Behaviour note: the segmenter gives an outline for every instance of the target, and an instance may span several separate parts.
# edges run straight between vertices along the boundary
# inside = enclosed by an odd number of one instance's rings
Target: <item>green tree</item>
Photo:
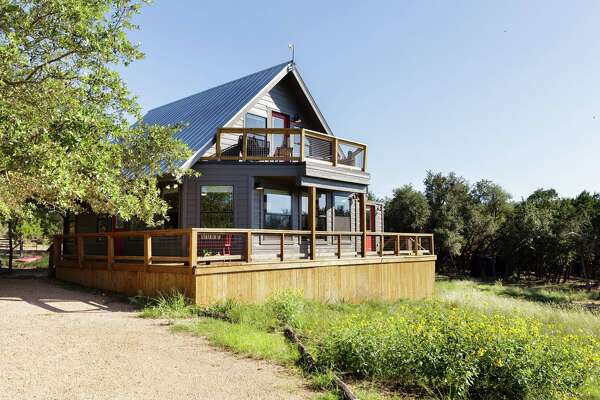
[[[405,185],[400,188],[394,190],[393,197],[385,200],[385,225],[387,230],[398,232],[421,232],[425,230],[431,213],[426,197],[420,192],[416,190],[410,185]]]
[[[448,264],[454,267],[459,266],[459,257],[462,253],[466,240],[464,236],[465,222],[465,215],[470,212],[472,204],[470,193],[470,187],[467,181],[463,178],[451,173],[446,176],[441,173],[435,173],[428,171],[424,181],[425,189],[425,195],[431,211],[429,226],[435,237],[438,256],[442,264]]]
[[[0,0],[0,215],[6,220],[23,219],[31,205],[63,214],[82,211],[85,206],[97,213],[119,214],[124,220],[136,216],[151,226],[160,221],[168,206],[160,197],[156,184],[157,176],[167,174],[179,180],[184,172],[177,166],[190,155],[189,148],[172,136],[178,127],[145,126],[142,122],[131,126],[130,120],[140,120],[140,109],[114,67],[140,59],[143,54],[127,37],[127,31],[136,28],[130,20],[140,9],[142,3],[125,0]]]

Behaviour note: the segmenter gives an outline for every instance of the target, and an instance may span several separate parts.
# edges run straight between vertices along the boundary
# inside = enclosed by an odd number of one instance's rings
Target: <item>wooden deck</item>
[[[220,128],[217,133],[214,153],[200,158],[204,161],[219,160],[239,161],[302,162],[308,161],[357,170],[366,171],[367,163],[367,145],[358,142],[340,138],[307,129],[287,128],[283,129],[269,128]]]
[[[306,297],[327,301],[395,300],[401,298],[422,298],[432,296],[435,262],[432,234],[365,232],[323,232],[235,229],[191,229],[95,233],[55,236],[53,257],[58,279],[93,287],[133,295],[154,295],[175,289],[184,292],[197,303],[204,304],[229,298],[252,302],[264,300],[277,291],[287,289],[301,290]],[[365,240],[371,243],[363,246]]]

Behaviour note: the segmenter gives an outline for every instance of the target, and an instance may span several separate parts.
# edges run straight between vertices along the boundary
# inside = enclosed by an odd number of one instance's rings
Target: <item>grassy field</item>
[[[204,336],[213,344],[246,356],[270,360],[293,367],[298,359],[297,351],[284,341],[280,332],[282,326],[287,325],[294,327],[317,360],[323,372],[310,377],[316,387],[324,390],[323,399],[338,398],[331,383],[331,370],[349,380],[361,399],[422,398],[452,399],[470,398],[565,398],[600,399],[600,390],[597,383],[598,345],[596,338],[600,338],[600,315],[580,302],[595,304],[596,294],[592,292],[480,284],[473,281],[437,281],[435,299],[427,301],[403,301],[394,303],[328,304],[306,301],[295,293],[281,293],[263,305],[248,305],[230,301],[212,306],[211,310],[227,314],[235,323],[199,317],[197,308],[187,304],[183,296],[170,296],[154,300],[143,309],[142,316],[152,318],[170,318],[174,320],[173,330]],[[556,392],[546,383],[555,381]]]

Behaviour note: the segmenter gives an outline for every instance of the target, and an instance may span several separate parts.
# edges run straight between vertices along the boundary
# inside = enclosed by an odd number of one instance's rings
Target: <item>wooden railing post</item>
[[[253,239],[252,232],[248,231],[246,234],[245,257],[246,262],[251,262],[252,256]]]
[[[362,232],[361,251],[361,256],[366,258],[367,252],[367,243],[366,220],[366,193],[359,193],[360,209],[360,219],[359,223],[360,227],[360,231]]]
[[[401,239],[400,235],[396,235],[395,238],[395,243],[394,252],[395,256],[399,256],[400,254],[400,243]]]
[[[418,244],[418,235],[415,235],[414,240],[414,255],[417,256],[418,256],[418,249],[419,251]]]
[[[316,257],[316,187],[309,187],[308,194],[309,212],[308,216],[309,224],[309,228],[311,232],[310,237],[310,259],[315,261]]]
[[[79,268],[83,268],[83,263],[85,259],[85,257],[84,238],[78,235],[76,237],[77,257]]]
[[[431,255],[434,255],[435,253],[434,240],[434,236],[435,235],[431,234],[430,239],[430,249]]]
[[[367,166],[367,147],[366,145],[363,147],[364,151],[363,163],[362,170],[364,172],[366,172]]]
[[[189,266],[192,267],[196,267],[197,265],[197,238],[198,236],[196,231],[192,228],[191,227],[188,233],[188,248]]]
[[[215,148],[217,159],[218,160],[222,159],[221,158],[221,134],[223,133],[219,130],[217,131]]]
[[[383,257],[384,253],[384,249],[385,241],[384,235],[380,235],[380,243],[379,256],[382,257]]]
[[[341,240],[342,236],[343,235],[339,234],[337,236],[337,247],[338,259],[341,259],[342,257],[342,253]]]
[[[112,234],[107,234],[107,268],[108,270],[112,270],[114,261],[114,238]]]
[[[286,234],[282,233],[280,235],[280,260],[283,261],[284,261],[284,255],[285,239],[285,235]]]
[[[305,159],[305,153],[304,155],[305,149],[304,151],[305,145],[305,131],[303,128],[300,133],[301,136],[300,141],[300,160],[302,163]]]
[[[333,145],[332,157],[332,161],[334,166],[337,166],[338,162],[338,147],[339,143],[337,138],[334,138],[333,140],[332,147]]]
[[[248,134],[246,129],[244,129],[243,132],[243,143],[242,156],[242,160],[245,161],[247,160],[248,139]]]
[[[152,236],[148,233],[144,233],[143,239],[144,243],[144,266],[147,268],[151,265],[152,261]]]

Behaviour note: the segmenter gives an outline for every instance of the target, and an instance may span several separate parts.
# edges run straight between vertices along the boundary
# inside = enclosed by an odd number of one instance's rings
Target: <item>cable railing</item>
[[[367,151],[367,145],[306,129],[291,128],[287,129],[269,128],[219,128],[217,133],[214,151],[201,158],[206,161],[212,160],[283,162],[303,162],[308,160],[338,166],[366,171]]]
[[[309,260],[334,260],[358,258],[400,256],[410,257],[434,255],[433,235],[421,233],[353,232],[253,229],[222,229],[189,228],[183,229],[86,233],[54,236],[53,257],[55,264],[83,267],[92,264],[111,267],[142,266],[146,268],[161,267],[194,267],[224,263],[255,263]]]

